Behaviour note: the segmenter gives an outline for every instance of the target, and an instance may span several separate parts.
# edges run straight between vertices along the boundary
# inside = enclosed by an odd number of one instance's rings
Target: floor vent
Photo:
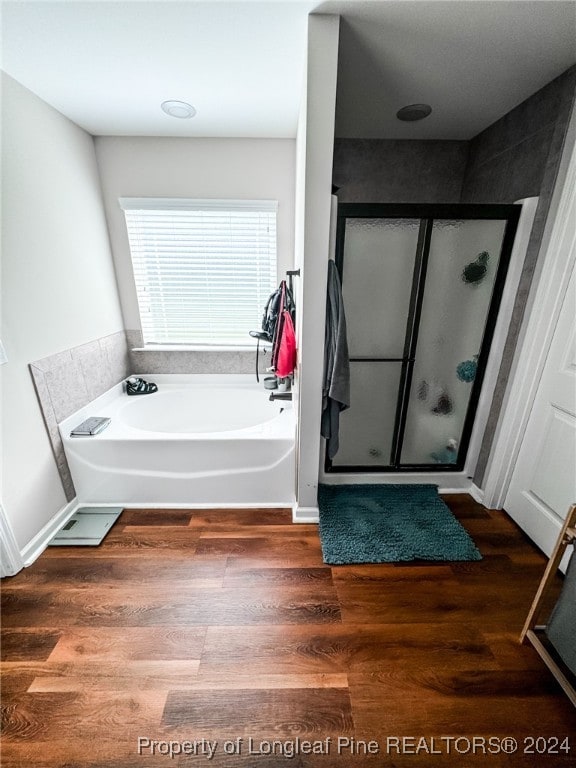
[[[56,534],[50,542],[49,546],[96,546],[101,543],[122,512],[122,507],[108,507],[104,508],[90,507],[84,507],[78,509],[74,514]]]

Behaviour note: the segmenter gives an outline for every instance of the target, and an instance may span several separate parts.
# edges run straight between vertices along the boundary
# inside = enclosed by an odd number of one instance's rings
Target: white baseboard
[[[319,523],[319,510],[318,506],[308,507],[299,506],[294,504],[292,515],[293,523]]]
[[[484,503],[485,493],[483,489],[479,488],[476,484],[472,483],[469,492],[473,499],[479,503],[485,506]]]
[[[43,528],[39,532],[20,552],[25,567],[30,566],[42,553],[46,548],[53,537],[57,532],[68,520],[72,516],[79,506],[77,498],[75,498],[53,516]]]
[[[78,502],[78,507],[89,507],[100,508],[121,507],[125,509],[166,510],[199,510],[222,509],[237,510],[262,509],[293,509],[294,501],[278,502],[255,502],[245,503],[215,502],[197,503],[193,502],[179,503],[174,503],[169,501],[163,502],[102,502],[83,502]]]
[[[192,504],[194,503],[178,504],[169,503],[163,504],[137,503],[100,503],[80,502],[75,498],[59,511],[53,517],[31,541],[22,549],[20,553],[24,566],[28,567],[40,556],[56,533],[72,516],[79,508],[84,506],[104,508],[111,507],[122,507],[126,509],[195,509],[199,510],[206,509],[212,509],[216,506],[221,509],[249,509],[253,508],[280,509],[294,508],[293,503],[289,502],[284,503],[232,504],[225,503],[216,505],[212,503]],[[299,519],[294,522],[318,522],[318,511],[316,507],[316,515],[308,519]]]

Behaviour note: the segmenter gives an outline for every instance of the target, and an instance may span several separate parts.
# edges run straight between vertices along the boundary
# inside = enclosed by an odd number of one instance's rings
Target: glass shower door
[[[416,351],[401,453],[401,465],[456,464],[465,438],[465,423],[477,373],[482,344],[495,284],[506,223],[502,220],[437,220],[432,225]]]
[[[339,206],[336,260],[340,270],[348,330],[351,377],[351,407],[340,415],[340,451],[325,465],[328,471],[371,471],[459,469],[463,468],[520,209],[512,205],[424,205],[344,204]]]
[[[361,466],[374,467],[391,466],[397,417],[397,400],[406,363],[405,351],[406,335],[420,227],[419,219],[377,218],[351,218],[345,220],[344,247],[339,259],[342,269],[342,288],[346,314],[351,374],[351,408],[342,413],[340,421],[340,449],[333,461],[333,466]]]

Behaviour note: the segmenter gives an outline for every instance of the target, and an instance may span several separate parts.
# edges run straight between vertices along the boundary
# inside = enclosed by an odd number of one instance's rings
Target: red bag
[[[275,373],[278,378],[284,378],[292,374],[296,366],[296,340],[293,322],[290,313],[284,309],[281,319],[277,357],[275,368]]]

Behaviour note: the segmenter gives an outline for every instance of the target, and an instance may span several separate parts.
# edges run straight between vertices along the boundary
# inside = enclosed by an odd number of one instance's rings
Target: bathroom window
[[[260,328],[263,309],[277,281],[276,256],[277,201],[200,200],[175,199],[121,198],[120,204],[125,214],[144,341],[145,345],[244,346],[249,344],[249,330]]]

